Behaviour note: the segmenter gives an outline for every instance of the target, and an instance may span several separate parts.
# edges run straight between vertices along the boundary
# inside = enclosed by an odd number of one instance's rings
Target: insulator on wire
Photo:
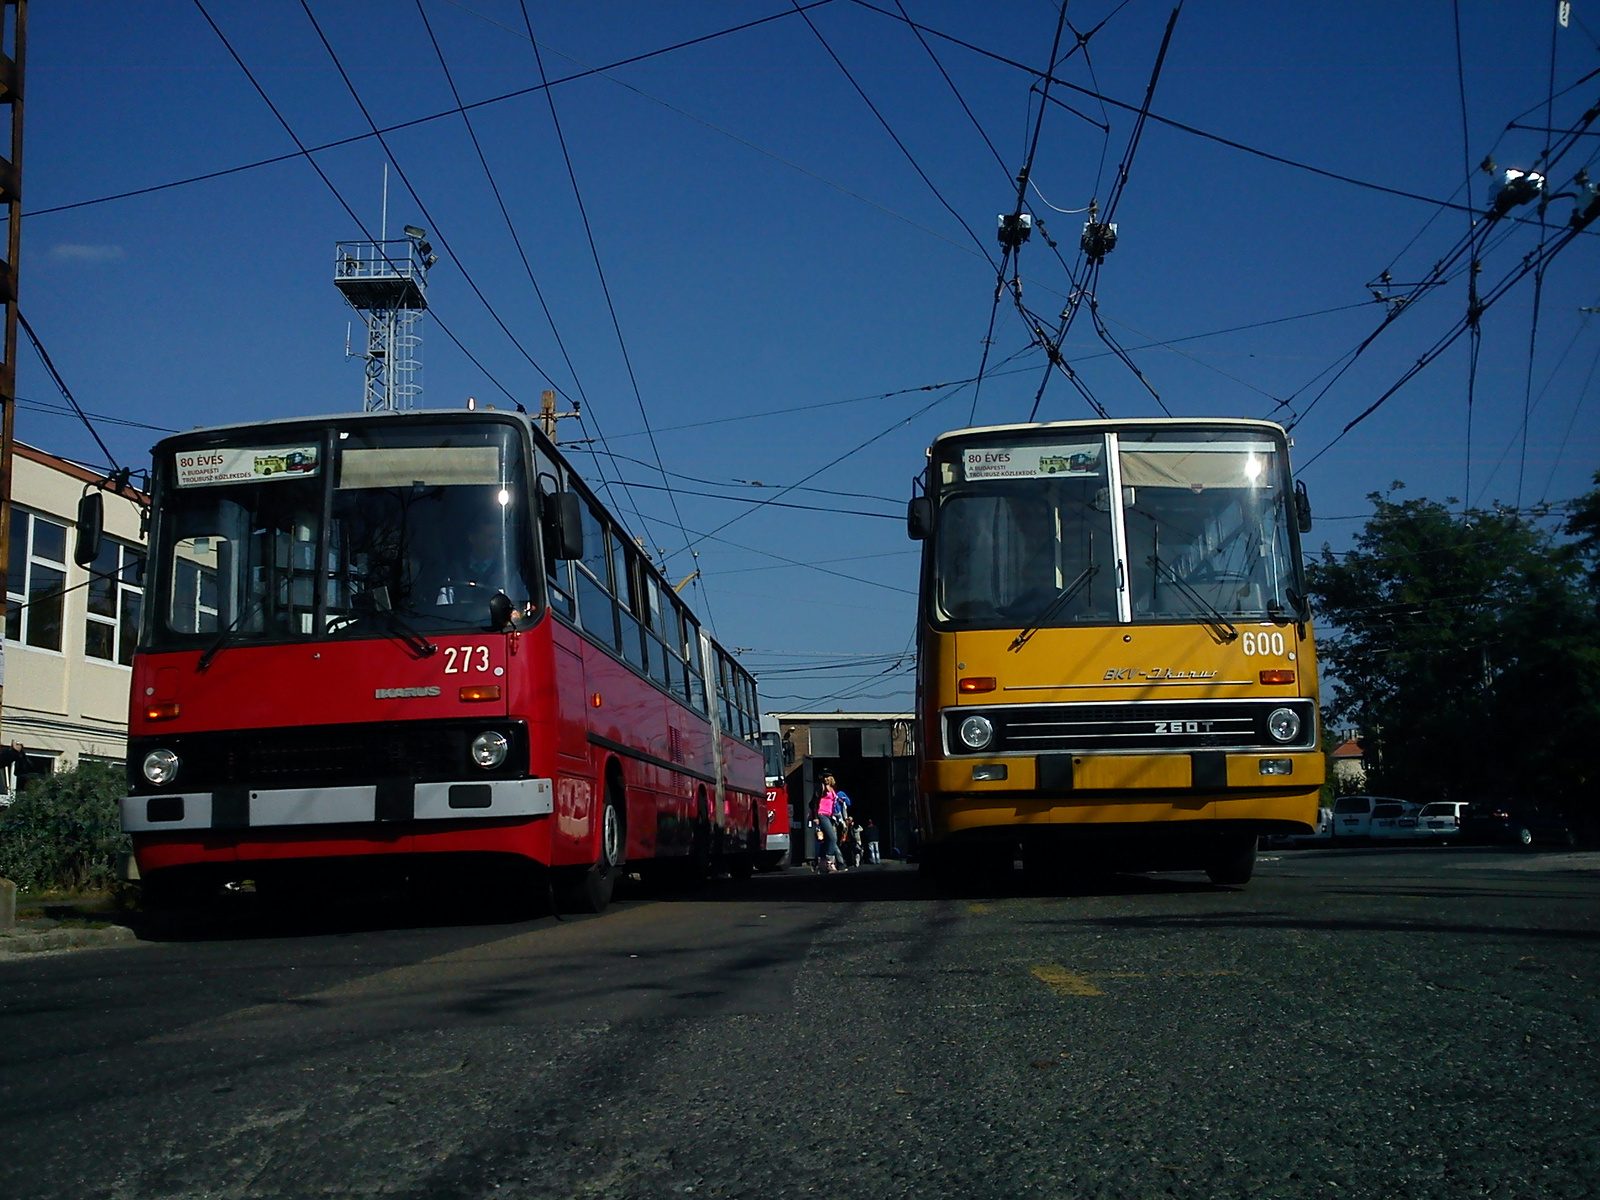
[[[1032,215],[1024,213],[1014,214],[997,214],[998,225],[997,238],[1001,245],[1014,251],[1030,239],[1032,227]]]
[[[1085,223],[1080,239],[1080,247],[1091,263],[1099,263],[1115,248],[1118,234],[1118,227],[1116,223],[1108,223],[1091,220]]]

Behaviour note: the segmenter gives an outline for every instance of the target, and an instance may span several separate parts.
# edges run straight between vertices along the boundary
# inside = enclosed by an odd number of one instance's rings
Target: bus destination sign
[[[1100,443],[1080,443],[1064,445],[995,446],[976,446],[967,448],[963,453],[965,477],[969,481],[996,479],[1027,479],[1060,475],[1095,475],[1099,472],[1101,449]]]
[[[174,455],[178,486],[196,486],[282,480],[316,475],[319,468],[319,447],[315,445],[260,448],[236,448],[230,447],[180,451]]]

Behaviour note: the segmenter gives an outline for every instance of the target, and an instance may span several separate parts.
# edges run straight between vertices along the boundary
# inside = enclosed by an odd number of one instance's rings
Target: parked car
[[[1559,814],[1544,811],[1535,803],[1512,801],[1478,801],[1470,804],[1460,820],[1463,840],[1482,843],[1494,843],[1530,846],[1538,843],[1571,846],[1576,844],[1576,836],[1572,829]]]
[[[1468,806],[1465,802],[1453,801],[1428,803],[1418,814],[1418,835],[1425,839],[1442,842],[1459,840],[1461,834],[1461,818]]]
[[[1389,799],[1383,799],[1374,803],[1369,819],[1368,836],[1375,840],[1415,840],[1419,835],[1419,823],[1418,816],[1421,806],[1411,802]]]
[[[1375,805],[1392,803],[1406,803],[1393,798],[1364,795],[1352,795],[1336,798],[1334,806],[1333,837],[1337,840],[1352,840],[1365,839],[1371,836],[1370,826]]]

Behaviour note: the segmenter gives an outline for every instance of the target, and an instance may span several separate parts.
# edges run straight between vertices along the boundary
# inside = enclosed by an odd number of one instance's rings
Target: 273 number
[[[447,646],[443,648],[446,657],[445,674],[451,674],[475,672],[488,672],[490,668],[490,655],[488,646],[471,646],[453,647]]]

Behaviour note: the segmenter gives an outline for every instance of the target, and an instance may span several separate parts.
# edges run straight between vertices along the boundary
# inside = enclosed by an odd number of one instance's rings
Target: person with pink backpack
[[[813,814],[822,844],[819,848],[816,869],[820,873],[836,873],[840,868],[839,860],[840,856],[835,819],[840,811],[839,796],[832,773],[823,773],[822,788],[815,802]]]

